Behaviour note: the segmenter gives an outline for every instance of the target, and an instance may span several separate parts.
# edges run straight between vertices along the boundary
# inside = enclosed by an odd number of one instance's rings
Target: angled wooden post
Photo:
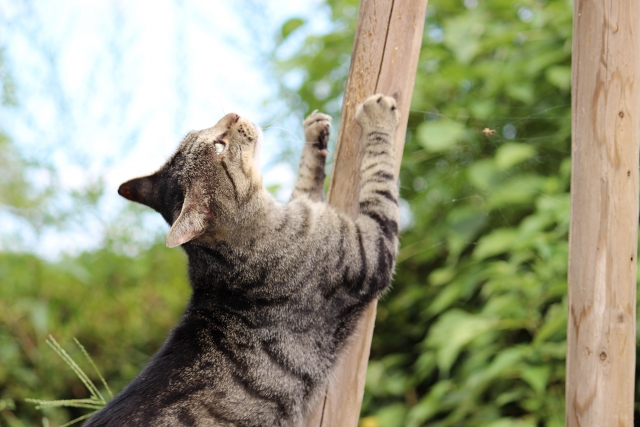
[[[354,216],[358,214],[359,171],[363,153],[360,144],[361,129],[354,119],[356,105],[375,93],[390,95],[396,99],[401,116],[401,121],[395,138],[397,158],[396,177],[400,167],[412,94],[422,40],[427,0],[361,0],[349,74],[345,91],[335,161],[328,198],[328,203]],[[377,305],[375,300],[363,314],[356,331],[355,339],[348,343],[343,356],[333,371],[334,380],[307,422],[307,427],[356,427],[358,423]]]
[[[633,427],[636,336],[636,282],[638,223],[638,145],[640,134],[640,3],[636,0],[576,0],[574,6],[573,54],[572,65],[572,151],[571,214],[569,249],[569,297],[566,393],[566,425],[570,427]]]

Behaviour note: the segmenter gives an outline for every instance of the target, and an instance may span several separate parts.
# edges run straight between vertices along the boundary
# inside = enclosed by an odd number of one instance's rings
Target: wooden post
[[[359,171],[363,153],[360,144],[361,129],[354,119],[356,105],[375,93],[390,95],[396,99],[401,116],[401,121],[395,138],[397,158],[396,167],[396,177],[400,167],[412,94],[421,46],[427,0],[361,0],[350,69],[344,97],[335,163],[327,202],[355,217],[358,213]],[[365,312],[360,320],[355,337],[348,345],[333,372],[333,379],[325,396],[312,413],[306,427],[356,427],[358,423],[377,305],[375,300]]]
[[[633,427],[636,335],[636,280],[638,225],[638,145],[640,134],[640,3],[636,0],[576,0],[574,12],[572,102],[573,119],[570,244],[569,251],[569,305],[566,392],[566,425],[570,427]]]

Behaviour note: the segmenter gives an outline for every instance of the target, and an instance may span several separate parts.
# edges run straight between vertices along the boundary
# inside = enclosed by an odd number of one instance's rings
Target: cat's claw
[[[331,122],[331,116],[319,112],[315,110],[304,120],[303,124],[306,142],[314,144],[318,149],[320,155],[328,155],[328,151],[326,151],[327,144],[330,132]]]
[[[393,133],[397,127],[399,122],[399,113],[397,108],[395,99],[393,97],[376,94],[368,98],[356,107],[355,119],[361,126],[364,130],[378,130]]]

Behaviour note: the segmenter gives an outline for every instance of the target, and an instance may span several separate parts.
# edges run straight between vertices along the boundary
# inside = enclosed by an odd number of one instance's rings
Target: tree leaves
[[[465,127],[460,123],[453,121],[444,119],[433,122],[426,122],[422,123],[418,126],[417,133],[418,142],[428,151],[434,153],[442,152],[451,149],[455,143],[462,141],[466,134]]]
[[[516,230],[510,228],[494,229],[491,233],[481,237],[473,253],[473,257],[477,260],[480,260],[503,253],[510,249],[514,244],[518,235]]]
[[[284,23],[281,28],[281,33],[282,39],[285,39],[298,28],[305,24],[304,20],[300,18],[291,18]]]
[[[497,168],[501,170],[506,170],[530,158],[536,154],[536,150],[535,147],[529,144],[515,143],[505,143],[496,150],[495,159]]]
[[[564,66],[554,66],[549,68],[545,72],[545,76],[548,81],[563,90],[568,91],[571,85],[571,68]]]
[[[468,64],[477,55],[481,48],[479,37],[485,29],[482,22],[478,20],[476,16],[468,14],[461,14],[444,20],[444,42],[446,46],[452,50],[455,57],[460,64]]]
[[[437,360],[437,364],[440,370],[446,375],[464,346],[479,335],[489,330],[496,323],[491,319],[485,318],[481,316],[471,314],[455,308],[444,313],[432,327],[429,335],[426,341],[426,346],[436,348]]]

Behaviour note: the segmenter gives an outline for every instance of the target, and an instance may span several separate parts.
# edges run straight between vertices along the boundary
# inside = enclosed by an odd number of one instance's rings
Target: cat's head
[[[168,247],[178,246],[197,238],[209,230],[231,224],[243,215],[243,210],[257,193],[262,191],[262,183],[257,158],[262,136],[260,128],[237,114],[232,113],[225,116],[212,128],[191,132],[183,139],[174,155],[154,174],[130,180],[119,186],[118,193],[129,200],[146,205],[158,211],[171,226],[165,242]]]

